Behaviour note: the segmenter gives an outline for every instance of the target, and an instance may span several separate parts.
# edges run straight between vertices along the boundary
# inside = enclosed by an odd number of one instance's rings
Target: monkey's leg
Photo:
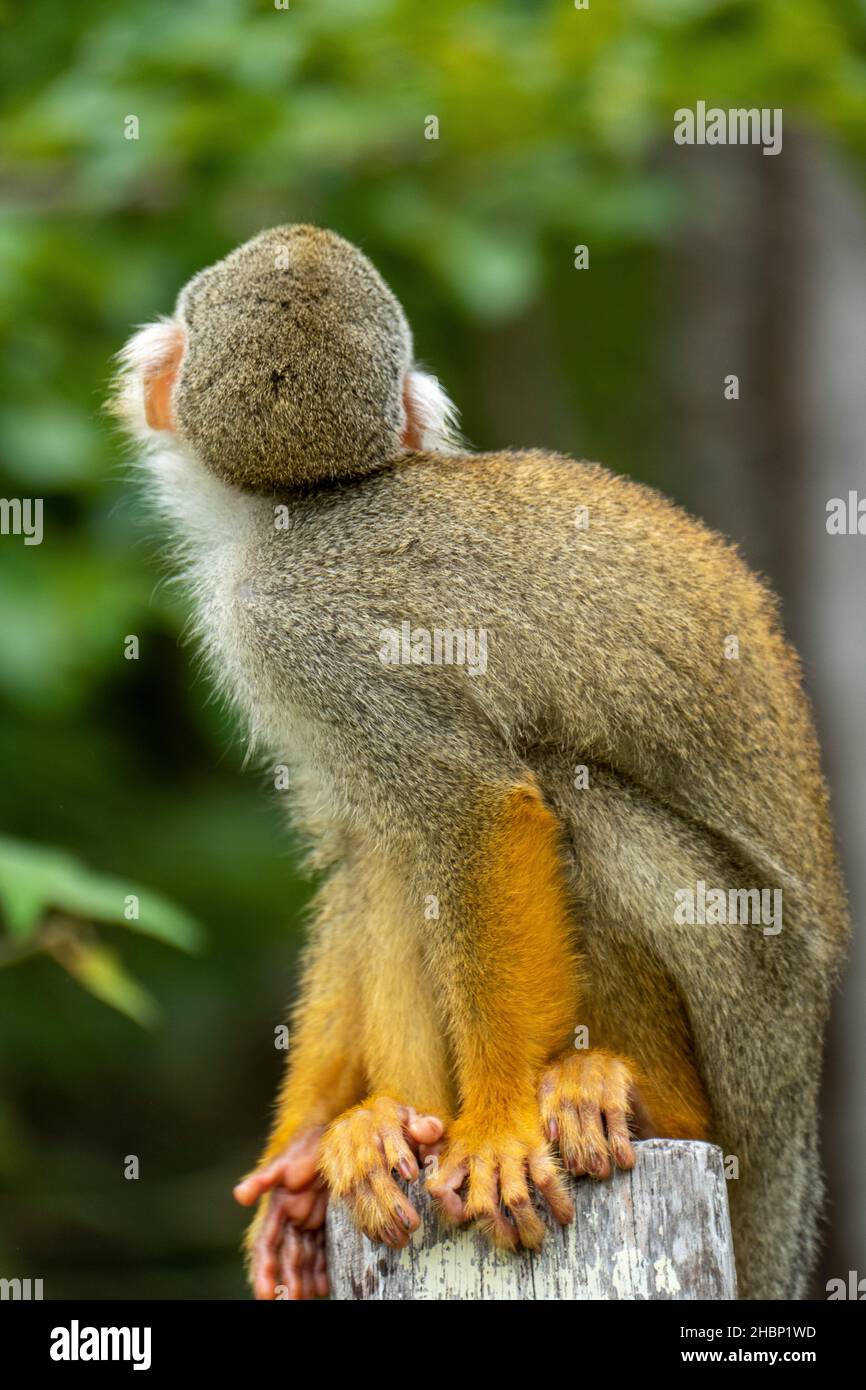
[[[539,1088],[539,1099],[548,1136],[558,1141],[561,1160],[574,1175],[609,1176],[612,1167],[631,1167],[635,1161],[630,1137],[711,1138],[710,1105],[696,1065],[688,1021],[676,988],[657,960],[638,939],[612,941],[586,908],[578,909],[586,990],[579,1013],[591,1045],[588,1051],[571,1048],[546,1069]]]
[[[542,1130],[536,1092],[538,1074],[545,1062],[563,1048],[575,1024],[579,973],[560,862],[558,824],[532,783],[486,788],[469,815],[454,827],[454,839],[440,868],[442,907],[437,931],[431,934],[431,960],[445,1001],[459,1087],[460,1112],[449,1132],[437,1172],[428,1185],[448,1218],[459,1221],[474,1219],[503,1247],[539,1247],[545,1229],[531,1202],[530,1181],[539,1189],[559,1221],[570,1221],[573,1207]]]
[[[359,1228],[371,1238],[399,1248],[405,1245],[420,1219],[393,1175],[413,1182],[419,1175],[418,1161],[436,1150],[452,1107],[447,1051],[422,955],[422,916],[407,898],[400,877],[384,863],[381,855],[369,854],[364,873],[363,947],[358,952],[357,987],[360,999],[359,1041],[371,1094],[330,1126],[322,1143],[320,1166],[332,1194],[347,1203]]]
[[[250,1278],[257,1298],[275,1298],[278,1284],[285,1285],[289,1298],[303,1298],[328,1292],[321,1234],[328,1196],[317,1171],[320,1137],[328,1120],[363,1094],[363,1067],[356,1036],[357,1020],[354,980],[356,949],[354,937],[357,915],[349,862],[339,868],[320,892],[297,1005],[293,1012],[292,1043],[285,1079],[278,1099],[275,1123],[258,1168],[235,1188],[236,1197],[244,1206],[259,1201],[259,1209],[246,1238]]]

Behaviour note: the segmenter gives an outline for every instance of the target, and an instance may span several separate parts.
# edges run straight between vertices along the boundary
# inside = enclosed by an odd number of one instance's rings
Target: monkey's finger
[[[626,1168],[633,1168],[636,1158],[630,1139],[628,1124],[628,1111],[632,1078],[629,1067],[623,1061],[616,1061],[608,1066],[604,1075],[600,1102],[606,1128],[609,1152],[615,1166]]]
[[[609,1176],[610,1164],[607,1143],[602,1125],[599,1105],[593,1101],[582,1100],[578,1103],[564,1102],[558,1111],[559,1131],[559,1149],[563,1165],[575,1176],[587,1174],[600,1178]]]
[[[417,1145],[431,1146],[441,1141],[444,1134],[444,1125],[440,1118],[433,1115],[418,1115],[410,1106],[409,1117],[405,1126],[405,1131],[410,1141]]]
[[[272,1203],[256,1236],[251,1253],[251,1279],[255,1300],[273,1300],[275,1296],[275,1286],[278,1272],[280,1245],[275,1236],[280,1224],[278,1209]]]
[[[318,1176],[317,1168],[322,1134],[324,1130],[322,1126],[316,1126],[294,1140],[288,1147],[284,1155],[284,1176],[283,1185],[292,1191],[298,1191],[315,1182]]]
[[[312,1297],[311,1285],[307,1269],[310,1262],[310,1254],[306,1247],[304,1238],[301,1233],[292,1228],[288,1228],[283,1248],[282,1273],[282,1280],[285,1285],[288,1301],[306,1301]]]
[[[290,1193],[281,1188],[280,1207],[284,1218],[288,1223],[300,1228],[307,1225],[310,1215],[321,1195],[321,1189],[310,1187],[297,1193]]]
[[[615,1165],[621,1169],[629,1169],[634,1167],[636,1162],[636,1155],[630,1139],[626,1113],[623,1109],[612,1109],[605,1112],[605,1119],[609,1149]]]
[[[587,1170],[581,1165],[581,1128],[577,1108],[569,1102],[563,1102],[557,1112],[557,1128],[559,1152],[564,1167],[574,1175],[578,1176]]]
[[[282,1229],[285,1223],[285,1214],[283,1208],[283,1200],[287,1195],[284,1189],[277,1188],[271,1193],[267,1201],[265,1218],[260,1228],[256,1244],[277,1251],[282,1238]]]
[[[446,1143],[445,1137],[443,1133],[443,1137],[435,1143],[431,1144],[420,1144],[418,1150],[418,1157],[421,1164],[426,1168],[429,1160],[438,1159],[441,1154],[444,1150]]]
[[[380,1134],[380,1138],[385,1164],[389,1171],[397,1171],[407,1181],[412,1182],[418,1178],[419,1170],[415,1156],[403,1136],[403,1130],[383,1129]]]
[[[574,1218],[574,1205],[569,1193],[565,1177],[558,1169],[549,1153],[543,1149],[539,1149],[529,1154],[528,1161],[529,1172],[533,1183],[547,1204],[556,1221],[560,1224],[569,1224]]]
[[[308,1238],[311,1246],[309,1267],[310,1271],[311,1298],[327,1297],[327,1284],[326,1257],[324,1231],[320,1230],[308,1234]],[[324,1294],[320,1292],[323,1281],[325,1288]]]
[[[278,1264],[276,1255],[271,1251],[261,1257],[257,1257],[253,1265],[252,1285],[254,1297],[257,1301],[271,1301],[275,1300]]]
[[[517,1251],[520,1245],[520,1239],[517,1227],[501,1208],[497,1205],[493,1210],[478,1214],[475,1218],[478,1229],[498,1248],[512,1252]]]
[[[233,1190],[233,1196],[238,1203],[245,1207],[252,1205],[266,1192],[272,1189],[276,1184],[281,1182],[284,1161],[281,1157],[254,1171],[236,1184]]]
[[[543,1131],[551,1143],[556,1143],[559,1137],[559,1129],[555,1102],[556,1090],[556,1073],[552,1068],[542,1078],[538,1088],[538,1098]]]
[[[444,1216],[453,1223],[462,1223],[467,1220],[466,1202],[459,1196],[459,1190],[467,1179],[468,1173],[468,1163],[462,1162],[446,1169],[439,1165],[433,1177],[427,1179],[428,1190]]]
[[[234,1199],[244,1206],[251,1206],[266,1192],[279,1185],[291,1191],[300,1191],[314,1183],[317,1177],[317,1165],[321,1127],[308,1132],[290,1145],[286,1151],[255,1170],[239,1182],[233,1190]]]
[[[301,1264],[302,1296],[304,1300],[312,1300],[315,1296],[313,1277],[315,1265],[316,1252],[312,1237],[309,1233],[301,1232],[299,1236],[302,1243],[302,1260]]]
[[[328,1297],[329,1291],[329,1283],[327,1269],[327,1256],[323,1230],[319,1233],[314,1274],[314,1283],[316,1295],[322,1298]]]
[[[316,1231],[322,1228],[326,1217],[328,1201],[328,1194],[325,1189],[316,1193],[314,1203],[306,1220],[299,1224],[305,1231]]]
[[[585,1170],[590,1176],[603,1179],[610,1176],[611,1168],[609,1151],[602,1124],[600,1106],[593,1101],[585,1100],[579,1103],[578,1112],[581,1131],[581,1137],[578,1150],[579,1160]]]
[[[394,1248],[404,1248],[409,1242],[411,1235],[421,1226],[421,1218],[416,1210],[406,1197],[401,1188],[390,1179],[386,1179],[388,1191],[380,1196],[380,1202],[383,1207],[390,1203],[391,1213],[388,1220],[386,1242]]]
[[[366,1180],[358,1184],[345,1198],[358,1228],[372,1241],[385,1243],[398,1250],[407,1246],[412,1233],[420,1226],[420,1217],[401,1189],[388,1173],[380,1169],[370,1174]]]
[[[298,1276],[300,1265],[300,1252],[297,1230],[290,1225],[282,1225],[276,1241],[261,1256],[261,1262],[257,1270],[258,1279],[255,1285],[256,1298],[274,1301],[278,1296],[278,1281],[286,1286],[289,1300],[302,1297]]]
[[[518,1227],[502,1208],[500,1198],[499,1170],[495,1164],[485,1159],[474,1158],[470,1160],[466,1210],[467,1218],[476,1220],[481,1230],[501,1249],[515,1250],[519,1242]]]
[[[303,1244],[300,1232],[292,1227],[286,1229],[283,1247],[289,1268],[299,1273],[303,1263]]]
[[[507,1206],[517,1233],[518,1244],[525,1250],[539,1250],[543,1244],[546,1232],[544,1224],[535,1210],[530,1197],[517,1199]]]
[[[286,1237],[282,1245],[279,1256],[279,1281],[285,1291],[285,1297],[287,1301],[298,1301],[301,1296],[301,1283],[298,1270],[293,1266],[291,1251],[291,1240],[294,1233],[289,1229],[286,1233]]]
[[[533,1206],[528,1185],[526,1168],[522,1159],[510,1156],[503,1158],[500,1168],[499,1183],[502,1202],[507,1209],[517,1230],[520,1243],[525,1249],[540,1249],[545,1235],[545,1227]]]
[[[276,1296],[276,1280],[286,1252],[296,1257],[298,1252],[290,1212],[291,1204],[297,1199],[283,1189],[277,1189],[270,1195],[265,1217],[257,1234],[252,1254],[253,1288],[256,1299],[273,1300]]]

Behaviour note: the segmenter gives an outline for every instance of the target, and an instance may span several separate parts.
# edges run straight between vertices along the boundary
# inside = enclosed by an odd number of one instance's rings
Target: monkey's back
[[[841,898],[817,745],[796,659],[780,632],[775,601],[732,546],[657,493],[597,466],[537,452],[484,455],[407,455],[371,479],[317,490],[288,501],[289,525],[255,550],[257,614],[263,640],[291,645],[291,683],[302,705],[343,718],[339,695],[353,673],[375,687],[375,702],[413,692],[432,722],[447,721],[452,739],[481,727],[519,758],[560,768],[570,782],[576,762],[608,768],[669,811],[707,829],[766,875],[777,871],[791,888],[811,885],[824,903]],[[484,630],[488,638],[484,672],[398,664],[382,669],[379,634],[408,622],[411,630]],[[844,910],[828,914],[844,933]]]

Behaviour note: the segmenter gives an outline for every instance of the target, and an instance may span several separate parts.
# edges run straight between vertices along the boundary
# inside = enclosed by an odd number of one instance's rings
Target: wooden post
[[[338,1300],[492,1300],[728,1300],[736,1298],[736,1279],[721,1149],[701,1142],[655,1139],[637,1143],[638,1161],[634,1171],[617,1173],[610,1181],[580,1180],[572,1184],[576,1210],[575,1224],[563,1229],[552,1223],[542,1252],[508,1255],[494,1250],[472,1230],[444,1231],[419,1183],[411,1188],[412,1199],[424,1221],[408,1248],[398,1253],[372,1244],[356,1232],[344,1208],[333,1203],[328,1218],[328,1255],[332,1297]]]

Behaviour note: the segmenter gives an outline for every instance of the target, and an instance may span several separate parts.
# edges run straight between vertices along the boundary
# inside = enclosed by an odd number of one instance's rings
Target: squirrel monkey
[[[476,1222],[501,1247],[538,1247],[544,1234],[538,1200],[562,1223],[573,1215],[564,1170],[600,1179],[633,1164],[635,1134],[712,1139],[738,1162],[729,1190],[741,1296],[802,1297],[815,1245],[822,1186],[817,1151],[817,1105],[824,1020],[849,928],[816,740],[795,657],[780,632],[775,600],[730,545],[655,492],[593,465],[538,451],[469,454],[453,433],[453,410],[436,380],[413,367],[411,335],[402,309],[369,260],[335,233],[295,224],[264,232],[194,278],[181,293],[173,316],[138,332],[126,347],[115,406],[143,447],[156,494],[175,529],[213,679],[244,715],[253,746],[292,772],[294,821],[324,877],[309,942],[287,1073],[261,1166],[237,1187],[239,1201],[260,1204],[248,1243],[256,1296],[309,1297],[326,1292],[322,1229],[328,1192],[345,1201],[369,1237],[402,1247],[419,1220],[400,1183],[436,1152],[429,1184],[447,1219]],[[772,925],[754,909],[782,901]]]

